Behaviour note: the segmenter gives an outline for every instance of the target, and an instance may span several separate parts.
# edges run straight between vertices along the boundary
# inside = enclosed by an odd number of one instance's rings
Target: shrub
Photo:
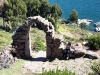
[[[75,73],[73,73],[67,70],[61,71],[57,69],[56,72],[52,70],[47,72],[48,71],[46,71],[39,75],[75,75]]]
[[[97,50],[100,49],[100,35],[98,34],[99,35],[94,35],[90,36],[87,40],[89,45],[91,49]]]

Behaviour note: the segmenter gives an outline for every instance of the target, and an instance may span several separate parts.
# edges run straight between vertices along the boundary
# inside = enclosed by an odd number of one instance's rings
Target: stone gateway
[[[50,22],[44,18],[43,18],[40,16],[35,16],[33,17],[29,17],[26,19],[24,24],[17,29],[15,33],[12,37],[13,41],[12,43],[12,47],[16,49],[16,56],[20,58],[21,57],[25,57],[29,58],[31,55],[31,46],[30,39],[30,35],[29,31],[30,33],[30,28],[31,26],[34,22],[39,24],[39,26],[40,24],[46,34],[46,44],[47,48],[46,53],[47,58],[54,57],[54,58],[57,57],[61,57],[63,56],[62,51],[64,47],[62,45],[64,44],[62,44],[63,42],[62,41],[63,37],[58,35],[55,35],[54,27],[51,22]]]
[[[46,58],[64,58],[63,56],[63,52],[66,48],[64,44],[64,40],[62,35],[55,34],[54,27],[51,22],[50,22],[44,18],[43,18],[40,16],[36,16],[32,17],[29,17],[26,19],[24,24],[17,29],[15,33],[12,37],[13,41],[12,43],[12,47],[15,48],[14,55],[15,56],[19,58],[30,58],[31,54],[31,46],[30,35],[29,31],[30,33],[30,28],[32,24],[33,26],[33,23],[38,23],[42,28],[46,34]],[[77,56],[81,57],[87,55],[90,57],[95,58],[93,57],[98,58],[100,57],[96,54],[92,54],[85,50],[84,50],[82,46],[78,45],[72,45],[70,48],[70,52],[68,53],[70,53],[69,57],[79,57]]]

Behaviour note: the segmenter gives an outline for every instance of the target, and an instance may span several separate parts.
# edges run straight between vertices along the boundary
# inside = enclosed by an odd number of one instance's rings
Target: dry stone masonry
[[[54,27],[51,22],[50,22],[44,18],[43,18],[40,16],[33,16],[35,17],[30,17],[26,19],[25,23],[17,29],[14,35],[12,36],[13,40],[12,47],[14,47],[16,50],[16,56],[20,58],[21,57],[30,57],[31,55],[30,56],[31,52],[30,54],[31,49],[30,40],[30,32],[29,34],[30,30],[30,27],[34,22],[40,24],[41,25],[43,29],[46,34],[46,38],[47,52],[47,58],[54,57],[62,57],[62,48],[60,48],[60,46],[62,43],[62,38],[64,37],[56,36],[54,31]]]
[[[63,50],[65,50],[65,47],[63,37],[64,36],[55,34],[54,27],[51,22],[50,22],[44,18],[43,18],[40,16],[35,16],[33,17],[29,17],[26,19],[24,24],[17,29],[15,33],[12,37],[13,38],[12,47],[15,48],[15,56],[17,56],[19,58],[24,58],[22,57],[27,58],[25,57],[29,58],[31,55],[31,50],[30,35],[30,28],[32,24],[33,26],[33,23],[36,23],[40,25],[43,29],[46,34],[46,57],[49,58],[63,58]],[[72,45],[71,47],[71,51],[69,51],[73,54],[70,54],[70,58],[71,56],[74,57],[81,57],[87,55],[90,57],[90,56],[93,57],[98,58],[98,55],[92,53],[91,55],[91,53],[87,51],[82,48],[82,45],[78,44],[76,45]]]

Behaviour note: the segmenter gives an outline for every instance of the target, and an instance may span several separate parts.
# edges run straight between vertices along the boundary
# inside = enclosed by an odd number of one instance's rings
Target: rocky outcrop
[[[12,49],[11,46],[7,46],[9,47],[4,47],[6,48],[2,51],[4,52],[0,52],[0,69],[5,68],[9,68],[11,64],[12,64],[16,61],[16,57],[13,57],[12,53]]]
[[[80,57],[84,57],[92,59],[96,59],[100,58],[100,56],[94,52],[90,50],[85,50],[82,45],[81,43],[75,43],[77,44],[72,44],[71,49],[70,47],[72,55],[71,53],[70,56],[70,57],[74,57],[75,58]]]

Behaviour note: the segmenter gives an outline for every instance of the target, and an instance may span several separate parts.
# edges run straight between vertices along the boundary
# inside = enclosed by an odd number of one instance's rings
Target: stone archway
[[[30,32],[29,34],[30,30],[30,27],[34,22],[37,23],[42,26],[43,29],[46,34],[46,47],[47,45],[46,52],[46,56],[47,58],[54,57],[54,58],[57,57],[61,57],[61,59],[63,55],[62,51],[64,47],[63,48],[63,43],[62,41],[63,37],[58,35],[55,35],[54,27],[51,22],[50,22],[44,18],[43,18],[40,16],[35,16],[33,17],[29,17],[26,19],[24,24],[17,29],[15,33],[12,37],[13,41],[12,43],[12,47],[16,48],[15,49],[16,55],[18,57],[27,57],[27,58],[31,56],[31,51],[30,36]]]

